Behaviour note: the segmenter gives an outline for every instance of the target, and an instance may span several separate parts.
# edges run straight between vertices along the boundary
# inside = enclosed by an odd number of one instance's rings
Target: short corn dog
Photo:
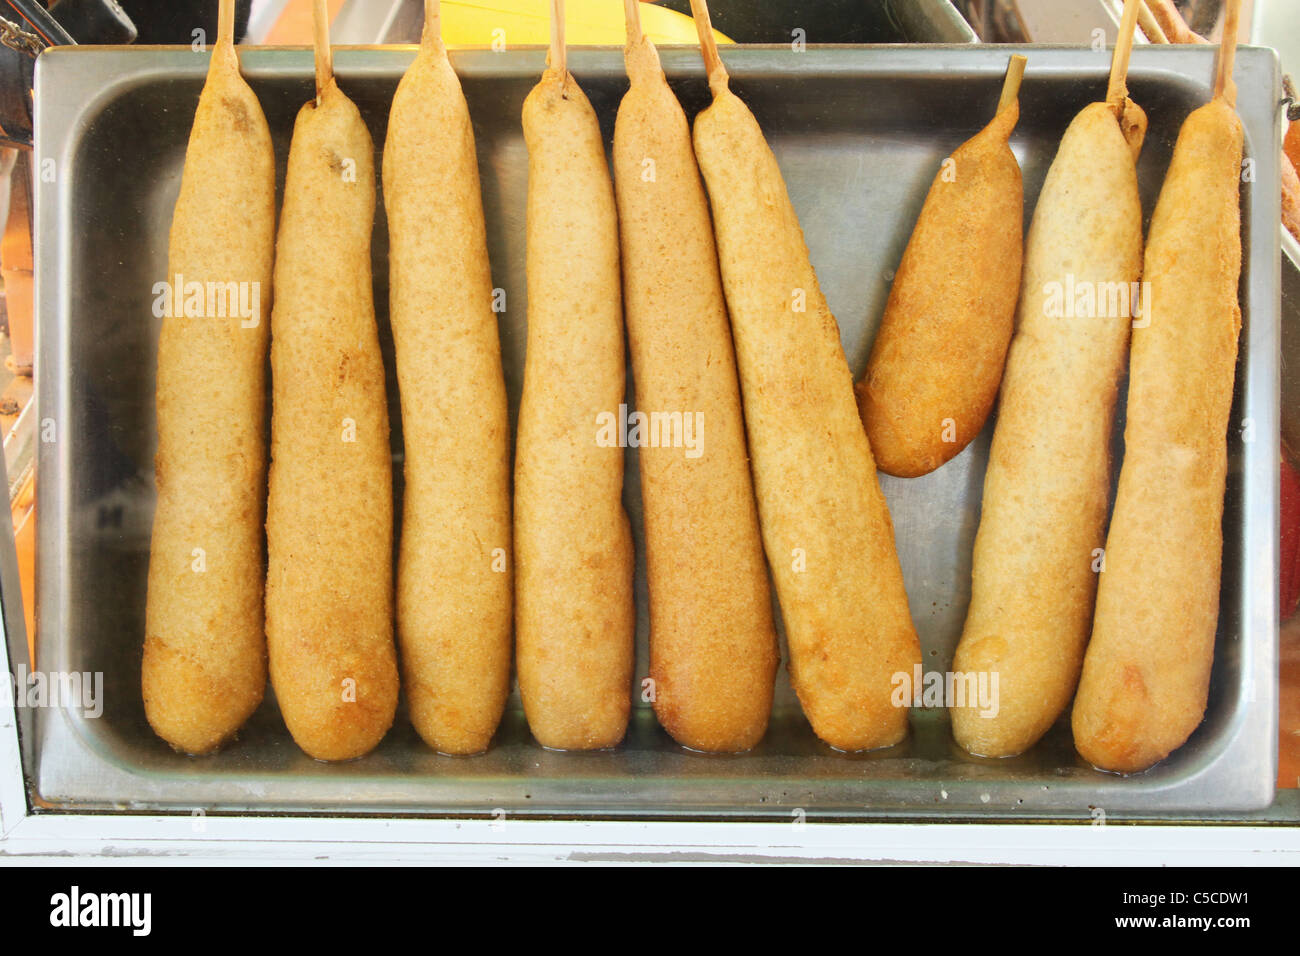
[[[168,283],[239,283],[255,310],[250,318],[239,314],[240,292],[218,316],[171,315],[164,320],[159,342],[157,384],[158,449],[154,467],[158,494],[152,536],[142,677],[145,711],[152,728],[176,749],[197,754],[209,752],[233,735],[260,703],[266,684],[262,537],[265,485],[265,368],[275,224],[275,170],[269,129],[256,97],[241,77],[233,42],[233,2],[221,3],[219,31],[188,145],[183,178],[170,234]]]
[[[762,537],[775,580],[790,647],[792,683],[813,729],[822,740],[842,750],[864,750],[897,744],[908,731],[908,708],[891,702],[895,674],[910,674],[921,661],[919,643],[911,621],[890,518],[853,395],[852,381],[835,322],[820,291],[799,224],[776,161],[749,109],[728,88],[727,73],[718,59],[704,3],[692,0],[714,99],[695,121],[694,146],[710,197],[723,284],[732,320]]]
[[[696,450],[663,444],[639,449],[650,607],[650,675],[654,682],[654,709],[662,725],[681,744],[701,751],[745,751],[762,739],[770,712],[778,654],[767,578],[749,469],[734,357],[706,197],[696,164],[685,114],[665,79],[654,44],[640,33],[636,0],[628,0],[628,41],[625,56],[631,87],[619,107],[614,137],[613,165],[621,237],[626,319],[639,409],[694,417],[701,426]]]
[[[1082,756],[1101,769],[1130,773],[1147,769],[1181,746],[1200,722],[1206,707],[1218,613],[1228,429],[1240,325],[1238,284],[1241,262],[1239,192],[1244,131],[1232,105],[1231,66],[1237,11],[1231,4],[1220,55],[1220,82],[1210,103],[1192,112],[1182,126],[1151,223],[1143,275],[1151,290],[1150,325],[1133,329],[1125,452],[1097,598],[1095,619],[1072,716],[1075,744]]]
[[[515,474],[516,632],[519,689],[530,729],[541,745],[557,749],[597,749],[617,745],[625,734],[630,709],[635,617],[632,598],[633,552],[628,518],[622,507],[623,449],[598,443],[600,415],[616,413],[625,391],[617,217],[599,124],[588,100],[564,66],[562,3],[552,3],[553,44],[546,71],[523,105],[523,128],[529,155],[527,218],[528,337],[523,390],[519,412]]]
[[[320,760],[342,760],[365,754],[377,744],[393,722],[399,683],[392,632],[392,509],[391,460],[384,377],[373,308],[369,249],[374,207],[373,145],[365,124],[328,69],[328,41],[318,38],[326,14],[317,2],[318,102],[305,104],[297,116],[289,156],[275,266],[276,298],[272,318],[273,419],[267,526],[269,561],[266,600],[270,677],[288,728],[301,749]]]
[[[986,718],[972,700],[950,710],[956,742],[972,753],[995,757],[1017,754],[1036,743],[1068,705],[1076,685],[1090,624],[1110,489],[1109,453],[1114,407],[1128,344],[1132,308],[1080,307],[1072,312],[1053,308],[1053,290],[1075,290],[1123,290],[1125,303],[1141,272],[1142,214],[1134,162],[1145,132],[1145,115],[1127,96],[1123,83],[1137,0],[1127,0],[1107,101],[1086,106],[1067,128],[1040,193],[1027,238],[1017,328],[1010,347],[983,493],[982,513],[974,547],[971,603],[952,669],[962,674],[998,674],[999,697],[997,715]]]
[[[856,387],[860,411],[878,468],[891,475],[913,477],[928,473],[960,453],[981,430],[994,404],[1012,331],[1019,290],[1022,249],[1023,192],[1020,169],[1008,143],[1019,113],[1016,95],[1026,58],[1014,56],[995,117],[983,130],[960,146],[936,175],[899,266],[864,375]]]
[[[512,600],[511,579],[505,559],[510,547],[509,461],[507,409],[473,134],[465,99],[438,32],[438,3],[430,0],[420,53],[401,81],[393,101],[383,159],[383,181],[390,242],[390,317],[395,345],[405,447],[405,487],[397,580],[397,624],[404,684],[414,726],[428,745],[444,753],[469,754],[486,749],[504,710],[509,687]]]

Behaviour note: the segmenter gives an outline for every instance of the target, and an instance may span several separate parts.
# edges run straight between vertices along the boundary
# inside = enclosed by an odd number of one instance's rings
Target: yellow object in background
[[[546,45],[549,41],[549,3],[545,0],[443,0],[441,7],[442,36],[447,47],[504,45],[508,48],[529,45]],[[565,0],[565,38],[568,45],[624,45],[626,37],[622,0]],[[640,11],[643,32],[657,45],[696,44],[698,39],[693,20],[678,12],[643,2]],[[714,30],[717,43],[732,43],[730,39]]]

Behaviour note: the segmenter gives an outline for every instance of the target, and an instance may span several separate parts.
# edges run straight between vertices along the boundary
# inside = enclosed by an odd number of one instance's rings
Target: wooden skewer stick
[[[1232,75],[1239,28],[1240,0],[1228,0],[1226,13],[1220,45],[1214,89],[1214,97],[1222,96],[1229,106],[1235,106],[1236,87],[1232,79]]]
[[[1106,100],[1118,116],[1122,111],[1128,92],[1126,81],[1139,8],[1142,0],[1125,0],[1119,33],[1113,55]]]
[[[424,7],[424,23],[422,35],[422,43],[440,39],[440,0],[425,0]]]
[[[1169,44],[1169,40],[1146,0],[1140,0],[1138,15],[1139,25],[1149,41],[1155,44]]]
[[[628,45],[631,46],[639,43],[643,36],[639,13],[639,5],[642,0],[624,0],[627,41]]]
[[[564,22],[564,0],[550,0],[550,43],[547,60],[548,66],[561,74],[562,82],[567,81],[567,69]]]
[[[1015,54],[1011,56],[997,108],[999,113],[1017,99],[1019,90],[1028,58],[1020,54]]]
[[[314,35],[316,103],[319,105],[322,94],[333,78],[332,55],[329,38],[329,17],[327,0],[315,0],[313,11],[313,27]]]
[[[1148,7],[1154,19],[1159,25],[1168,42],[1172,44],[1209,43],[1206,39],[1190,29],[1171,0],[1144,0],[1144,4]]]
[[[711,92],[716,96],[720,89],[726,89],[728,82],[728,74],[719,56],[708,9],[705,0],[690,0],[691,11],[696,25]]]
[[[235,0],[219,0],[217,42],[225,42],[233,46],[234,40]]]

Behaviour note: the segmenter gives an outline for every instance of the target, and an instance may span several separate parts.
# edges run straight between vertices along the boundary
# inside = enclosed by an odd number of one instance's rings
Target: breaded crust
[[[1127,352],[1131,319],[1128,315],[1049,315],[1051,287],[1096,289],[1120,282],[1127,290],[1140,276],[1142,259],[1141,210],[1134,160],[1145,130],[1145,116],[1129,101],[1121,124],[1107,103],[1091,103],[1068,126],[1042,188],[1027,238],[1017,327],[1009,350],[983,492],[981,519],[974,546],[971,602],[952,668],[957,672],[998,674],[999,699],[996,716],[984,716],[975,704],[951,708],[954,736],[965,750],[987,756],[1016,755],[1034,744],[1058,718],[1073,696],[1089,632],[1110,489],[1110,446],[1116,396]]]
[[[701,751],[747,751],[763,737],[770,712],[778,655],[768,583],[749,468],[735,362],[707,200],[696,164],[688,122],[662,71],[654,45],[645,37],[625,51],[631,87],[620,105],[615,131],[613,157],[621,239],[625,310],[639,411],[682,414],[701,424],[694,450],[681,446],[641,447],[638,451],[645,528],[650,614],[650,675],[654,682],[654,709],[662,725],[681,744]]]
[[[1227,438],[1241,317],[1237,296],[1241,259],[1239,194],[1243,133],[1239,118],[1225,100],[1217,99],[1191,113],[1183,124],[1153,217],[1145,256],[1144,279],[1151,285],[1151,324],[1133,329],[1125,450],[1092,631],[1072,716],[1075,743],[1081,755],[1099,768],[1123,772],[1146,770],[1183,744],[1202,719],[1206,707],[1218,614],[1223,539],[1221,526],[1227,463]]]
[[[863,378],[856,387],[860,411],[878,468],[892,476],[915,477],[932,471],[959,453],[981,432],[996,397],[1014,324],[1022,261],[1023,193],[1020,168],[1007,143],[1019,114],[1014,100],[980,132],[960,146],[936,174],[897,271]]]
[[[632,597],[633,553],[629,522],[622,505],[623,448],[597,443],[601,414],[615,415],[624,399],[625,371],[615,202],[597,117],[574,79],[549,68],[523,104],[523,128],[530,159],[527,219],[528,338],[523,390],[519,412],[515,472],[516,634],[519,688],[530,729],[540,744],[557,749],[598,749],[617,745],[625,734],[630,708],[635,617]]]
[[[331,79],[318,104],[308,103],[297,115],[289,158],[275,265],[276,298],[272,320],[273,418],[267,525],[269,561],[266,600],[270,674],[282,714],[295,740],[306,753],[321,760],[347,760],[372,750],[392,724],[399,684],[393,640],[391,459],[384,376],[372,299],[370,245],[374,205],[373,142],[356,108]]]
[[[838,327],[819,288],[799,224],[774,156],[748,107],[723,87],[694,123],[694,149],[709,193],[722,278],[731,317],[762,537],[777,589],[791,653],[791,679],[806,714],[819,738],[842,750],[864,750],[897,744],[908,732],[908,709],[891,703],[892,678],[920,663],[920,646],[911,621],[890,518],[854,398],[852,378],[840,343]]]
[[[261,702],[266,684],[262,531],[265,497],[265,381],[275,224],[275,168],[269,128],[256,97],[241,77],[234,48],[224,41],[216,45],[187,148],[185,166],[170,233],[167,283],[242,283],[248,296],[256,283],[258,307],[250,319],[228,306],[226,316],[165,317],[159,339],[156,393],[158,440],[155,468],[157,491],[150,559],[142,681],[145,712],[153,729],[179,751],[207,754],[232,736]]]
[[[446,753],[468,754],[486,750],[502,715],[508,693],[512,634],[512,580],[508,418],[473,131],[463,92],[439,38],[427,38],[393,99],[383,160],[383,182],[389,234],[390,316],[395,346],[405,452],[405,483],[396,595],[402,674],[413,725],[430,747]]]

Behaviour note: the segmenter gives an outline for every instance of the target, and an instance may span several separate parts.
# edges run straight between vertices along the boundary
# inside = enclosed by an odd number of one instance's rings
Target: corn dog
[[[1295,165],[1300,159],[1300,109],[1296,102],[1296,94],[1289,75],[1283,75],[1283,93],[1285,98],[1291,101],[1286,111],[1287,122],[1280,165],[1281,187],[1281,223],[1295,238],[1300,239],[1300,178]],[[1188,36],[1180,42],[1204,43],[1209,41],[1187,30]],[[1170,42],[1166,39],[1159,42]]]
[[[389,232],[390,302],[405,443],[405,487],[396,592],[397,622],[403,677],[413,725],[430,747],[446,753],[469,754],[486,749],[503,712],[509,688],[512,598],[510,572],[504,560],[510,549],[509,459],[507,410],[472,126],[463,94],[440,37],[437,0],[429,0],[420,52],[403,78],[393,99],[383,160],[383,180]]]
[[[920,663],[919,643],[911,621],[889,515],[853,395],[852,381],[835,322],[820,291],[798,221],[775,158],[750,110],[728,88],[728,76],[718,57],[704,3],[693,0],[692,7],[705,56],[714,102],[696,117],[693,143],[711,202],[722,278],[732,321],[762,537],[773,572],[790,647],[792,683],[816,735],[832,746],[852,752],[897,744],[908,732],[908,708],[891,702],[893,677]]]
[[[1238,284],[1241,262],[1239,192],[1244,131],[1234,109],[1231,66],[1239,3],[1231,3],[1227,17],[1215,95],[1209,103],[1192,112],[1182,126],[1150,226],[1143,275],[1151,290],[1150,325],[1133,329],[1125,452],[1097,598],[1095,621],[1071,718],[1078,753],[1099,768],[1128,773],[1147,769],[1181,746],[1201,721],[1206,707],[1218,613],[1228,429],[1240,325]]]
[[[961,674],[998,674],[999,700],[996,715],[986,717],[972,700],[950,709],[956,741],[967,751],[988,756],[1009,756],[1026,750],[1044,734],[1069,703],[1077,681],[1090,624],[1110,488],[1109,457],[1113,412],[1133,319],[1129,297],[1142,269],[1142,218],[1135,164],[1145,130],[1145,115],[1127,96],[1124,82],[1138,0],[1127,0],[1106,102],[1087,105],[1067,128],[1042,188],[1027,237],[1017,326],[1009,351],[984,487],[981,519],[974,546],[971,602],[952,668]]]
[[[621,239],[625,311],[639,408],[691,417],[704,428],[695,432],[696,449],[664,444],[639,448],[650,607],[650,675],[654,683],[654,709],[662,725],[680,743],[696,750],[733,752],[750,749],[764,734],[770,712],[778,655],[767,575],[749,471],[734,356],[706,197],[695,161],[687,119],[664,76],[654,44],[640,32],[636,0],[627,0],[628,41],[624,56],[631,85],[619,108],[614,137],[613,166]]]
[[[233,0],[222,0],[218,34],[187,149],[185,167],[170,234],[168,283],[237,284],[243,288],[215,316],[170,315],[163,323],[158,347],[156,484],[158,494],[152,535],[142,676],[145,711],[153,730],[177,749],[194,754],[208,753],[234,734],[262,700],[266,682],[262,538],[265,484],[265,373],[275,220],[275,169],[269,130],[256,96],[242,79],[233,43]],[[250,316],[240,314],[241,298],[252,307]]]
[[[529,158],[526,240],[528,319],[526,363],[518,424],[515,481],[515,525],[518,682],[527,721],[536,740],[549,748],[582,750],[615,746],[622,739],[629,719],[635,618],[632,598],[633,552],[628,518],[622,507],[623,449],[597,440],[601,414],[614,415],[624,397],[625,377],[615,202],[598,121],[587,99],[565,67],[562,2],[552,1],[552,48],[546,71],[523,105],[523,127]]]
[[[996,397],[1015,316],[1022,252],[1023,191],[1019,166],[1007,143],[1020,113],[1016,97],[1026,58],[1017,55],[1012,62],[995,117],[983,130],[960,146],[936,175],[897,272],[864,375],[856,387],[860,411],[878,468],[889,474],[908,478],[926,474],[960,453],[982,429]]]
[[[373,145],[356,107],[339,89],[329,67],[328,38],[322,36],[327,17],[320,0],[316,4],[318,100],[300,109],[292,137],[277,246],[272,334],[273,418],[267,525],[269,562],[266,600],[270,677],[289,731],[305,753],[322,760],[345,760],[371,751],[392,724],[397,700],[398,680],[392,632],[392,511],[391,460],[384,377],[373,308],[369,248],[374,206]]]

